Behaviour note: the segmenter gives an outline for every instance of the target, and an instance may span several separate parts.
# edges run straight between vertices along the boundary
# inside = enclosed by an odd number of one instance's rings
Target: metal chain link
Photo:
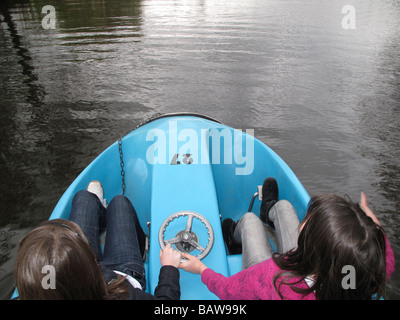
[[[148,118],[147,119],[140,123],[133,129],[127,133],[121,136],[118,141],[119,152],[120,160],[121,171],[122,183],[122,195],[125,195],[126,184],[125,179],[125,171],[124,166],[125,166],[123,157],[122,142],[123,137],[125,137],[128,133],[133,131],[145,124],[160,116],[161,115],[160,113],[156,113],[156,114]]]
[[[118,141],[119,150],[120,162],[121,169],[122,183],[122,195],[125,195],[125,187],[126,189],[125,178],[124,162],[123,158],[122,143],[122,139],[121,137]]]

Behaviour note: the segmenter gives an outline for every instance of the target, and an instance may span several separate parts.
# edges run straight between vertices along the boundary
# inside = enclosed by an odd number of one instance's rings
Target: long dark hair
[[[316,299],[371,299],[375,292],[378,299],[382,296],[386,280],[386,248],[384,231],[381,227],[374,223],[372,219],[363,212],[359,205],[353,202],[347,197],[343,198],[332,194],[322,194],[311,198],[305,218],[300,226],[301,230],[299,235],[297,248],[282,254],[275,254],[273,258],[275,262],[282,271],[276,274],[274,278],[274,285],[281,298],[285,298],[281,293],[282,285],[288,285],[292,290],[305,296],[315,291]],[[343,267],[349,265],[354,267],[356,280],[354,288],[343,288],[342,280],[346,275],[343,271]],[[314,282],[311,286],[304,289],[297,285],[307,277],[311,277]]]
[[[45,223],[28,233],[21,242],[15,266],[14,275],[20,299],[39,300],[49,299],[53,300],[66,299],[82,300],[97,299],[95,300],[124,298],[128,289],[122,277],[107,286],[100,267],[97,262],[95,254],[79,226],[72,222],[61,219],[56,219],[49,223]],[[46,274],[42,269],[45,265],[54,267],[56,278],[55,289],[43,287],[42,281]]]

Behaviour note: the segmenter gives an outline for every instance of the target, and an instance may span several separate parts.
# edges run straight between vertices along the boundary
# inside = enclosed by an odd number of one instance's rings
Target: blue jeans
[[[145,271],[143,260],[143,255],[145,248],[145,234],[139,223],[135,210],[128,198],[119,195],[113,198],[106,209],[95,194],[82,190],[77,193],[72,202],[72,207],[70,216],[70,220],[78,224],[88,240],[95,253],[99,264],[104,266],[112,270],[120,271],[133,277],[139,282],[144,290],[146,286]],[[104,247],[104,251],[101,251],[99,234],[106,229],[106,238]]]

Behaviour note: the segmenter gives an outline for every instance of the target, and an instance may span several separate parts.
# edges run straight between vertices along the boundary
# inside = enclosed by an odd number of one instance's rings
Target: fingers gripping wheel
[[[189,211],[181,211],[173,214],[166,218],[159,230],[159,243],[162,250],[164,249],[167,244],[174,244],[177,249],[182,252],[189,253],[195,250],[201,252],[197,256],[198,259],[202,259],[207,256],[213,246],[214,238],[214,233],[211,225],[205,217],[195,212]],[[185,218],[187,217],[186,225],[184,229],[176,233],[175,237],[168,240],[164,239],[166,231],[169,225],[173,223],[174,220],[180,220]],[[204,235],[205,231],[208,233],[208,240],[205,246],[200,245],[200,241],[196,233],[192,232],[192,228],[194,219],[198,219],[204,226],[205,230],[200,230],[201,234],[197,231],[199,235]]]

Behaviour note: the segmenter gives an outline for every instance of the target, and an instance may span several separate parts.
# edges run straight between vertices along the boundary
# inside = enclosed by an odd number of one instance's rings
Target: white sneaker
[[[95,181],[91,181],[88,185],[87,190],[88,191],[96,195],[97,196],[104,207],[107,208],[107,202],[105,198],[104,200],[104,191],[100,181],[94,180]]]

